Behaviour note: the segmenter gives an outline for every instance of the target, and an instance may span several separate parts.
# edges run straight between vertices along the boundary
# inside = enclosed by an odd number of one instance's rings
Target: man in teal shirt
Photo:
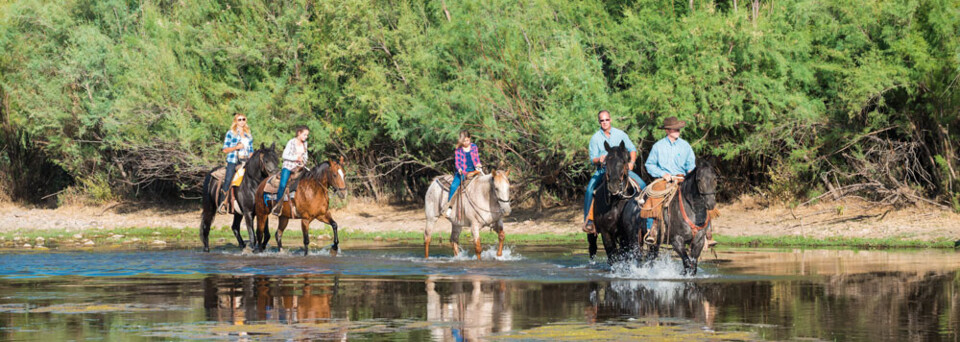
[[[645,164],[646,169],[652,178],[662,178],[669,183],[676,176],[685,176],[694,170],[696,163],[695,156],[691,146],[688,142],[680,138],[680,130],[685,126],[685,122],[679,120],[675,117],[667,117],[660,128],[664,129],[667,136],[656,142],[651,149]],[[645,239],[648,243],[654,243],[657,233],[652,229]],[[716,245],[708,231],[708,246]]]
[[[603,176],[605,171],[602,167],[604,161],[607,153],[604,147],[604,141],[611,146],[616,146],[623,142],[630,156],[628,164],[629,177],[636,181],[642,190],[646,185],[643,181],[633,170],[637,156],[637,151],[635,146],[625,132],[612,127],[612,123],[610,113],[605,110],[601,110],[598,114],[598,120],[601,128],[592,136],[589,142],[589,151],[591,163],[595,165],[597,169],[593,174],[586,189],[584,208],[584,221],[583,231],[589,234],[596,234],[595,228],[592,221],[587,219],[593,199],[593,193],[596,186]]]

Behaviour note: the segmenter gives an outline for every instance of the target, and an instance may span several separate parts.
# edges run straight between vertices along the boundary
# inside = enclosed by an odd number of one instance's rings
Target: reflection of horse
[[[716,205],[715,196],[717,184],[717,175],[712,165],[708,162],[701,159],[697,161],[696,168],[680,183],[677,195],[669,203],[663,214],[663,221],[666,225],[665,234],[661,234],[661,239],[651,249],[651,254],[654,259],[657,255],[660,243],[668,241],[683,261],[684,268],[683,275],[690,271],[694,276],[697,272],[697,262],[704,246],[706,233],[710,227],[710,216],[708,212],[713,211]],[[686,248],[686,244],[690,246],[689,253]]]
[[[513,312],[510,301],[512,289],[504,280],[494,282],[482,277],[472,277],[472,281],[437,282],[431,275],[426,279],[427,301],[427,322],[450,322],[454,325],[435,325],[430,329],[432,340],[463,340],[467,341],[480,340],[494,333],[512,331]],[[470,289],[464,289],[469,283]]]
[[[593,307],[587,310],[587,318],[590,323],[628,316],[650,318],[653,324],[660,324],[655,320],[660,317],[688,318],[712,326],[716,315],[716,304],[721,301],[723,291],[712,284],[706,284],[663,281],[618,280],[608,283],[590,283],[590,301]]]
[[[509,215],[511,211],[510,202],[510,186],[508,178],[509,172],[498,170],[491,174],[477,177],[461,188],[462,198],[459,203],[461,215],[454,213],[450,219],[452,226],[450,239],[455,257],[459,252],[459,237],[463,226],[470,225],[477,259],[481,259],[480,229],[485,226],[490,226],[498,235],[499,239],[497,256],[501,256],[505,237],[502,218]],[[425,196],[425,203],[426,225],[424,232],[425,257],[429,257],[429,247],[431,239],[431,231],[440,215],[442,208],[446,207],[449,189],[444,187],[441,183],[441,177],[437,177],[430,185]]]
[[[256,216],[253,212],[256,186],[265,178],[277,171],[278,159],[274,143],[267,149],[261,144],[260,148],[251,155],[244,168],[244,175],[239,187],[234,188],[236,201],[239,205],[240,212],[234,214],[232,229],[240,248],[244,248],[245,244],[240,233],[240,221],[245,219],[248,231],[248,238],[256,245],[253,223]],[[217,198],[220,186],[214,183],[212,174],[223,167],[217,167],[207,174],[204,180],[202,196],[202,219],[200,229],[200,236],[205,252],[209,252],[209,233],[211,224],[217,211]],[[233,203],[227,203],[228,207]]]
[[[327,193],[327,188],[332,186],[341,198],[346,197],[346,188],[344,172],[342,167],[343,157],[337,161],[331,160],[323,163],[304,173],[301,177],[291,201],[284,202],[279,218],[279,224],[275,235],[278,247],[282,249],[282,235],[290,218],[300,218],[304,247],[304,255],[308,255],[309,249],[309,224],[316,219],[328,224],[333,228],[333,244],[330,252],[335,253],[338,248],[338,225],[332,218],[329,208],[329,199]],[[257,221],[257,240],[256,249],[263,252],[269,239],[269,233],[265,232],[268,216],[271,209],[262,199],[267,182],[265,181],[257,187],[256,196],[257,200],[255,209],[258,216]]]
[[[212,276],[204,280],[204,307],[207,311],[207,320],[242,325],[254,321],[278,320],[282,323],[301,323],[333,318],[331,303],[339,287],[339,280],[334,277],[332,287],[328,278],[275,278],[262,276],[235,278],[229,277]]]
[[[626,205],[631,202],[635,202],[632,198],[640,193],[631,187],[628,180],[628,165],[629,155],[623,142],[619,145],[611,147],[605,141],[604,146],[607,153],[604,163],[605,169],[603,184],[597,186],[594,198],[593,211],[593,217],[598,235],[600,233],[609,264],[631,256],[640,259],[640,249],[638,236],[642,236],[640,230],[642,220],[632,220],[633,216],[621,217]],[[591,260],[596,253],[596,234],[588,235],[589,249]]]

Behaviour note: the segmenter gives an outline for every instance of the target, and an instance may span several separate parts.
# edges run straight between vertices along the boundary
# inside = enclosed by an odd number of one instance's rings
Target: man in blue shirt
[[[677,176],[684,177],[694,170],[696,163],[694,153],[690,144],[680,137],[680,130],[687,124],[674,117],[667,117],[660,128],[665,130],[667,136],[656,142],[651,149],[645,163],[646,171],[654,178],[662,178],[669,183]],[[644,240],[649,243],[654,243],[656,239],[656,231],[652,229]],[[717,244],[712,238],[712,234],[708,232],[708,247]]]
[[[639,176],[632,171],[635,165],[637,154],[636,148],[626,133],[618,129],[612,127],[612,123],[610,113],[605,110],[601,110],[597,116],[601,128],[591,137],[589,144],[590,162],[598,168],[593,174],[586,189],[584,205],[584,223],[582,230],[589,234],[597,234],[592,220],[586,220],[593,200],[593,193],[596,186],[603,176],[605,172],[602,166],[607,154],[604,148],[604,141],[611,146],[616,146],[623,142],[631,158],[628,163],[629,177],[636,181],[642,190],[646,185]]]

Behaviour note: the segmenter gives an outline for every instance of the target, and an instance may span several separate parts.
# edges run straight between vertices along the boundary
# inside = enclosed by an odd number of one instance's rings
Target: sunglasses
[[[599,120],[599,122],[609,122],[612,120],[610,119],[603,119]]]
[[[238,121],[246,121],[246,118],[240,118],[238,119],[236,120]]]

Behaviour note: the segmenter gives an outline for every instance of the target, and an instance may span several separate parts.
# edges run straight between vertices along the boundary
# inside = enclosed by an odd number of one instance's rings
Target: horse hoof
[[[209,248],[205,247],[204,249],[203,247],[203,252],[205,253],[209,253],[210,249],[209,251]]]

